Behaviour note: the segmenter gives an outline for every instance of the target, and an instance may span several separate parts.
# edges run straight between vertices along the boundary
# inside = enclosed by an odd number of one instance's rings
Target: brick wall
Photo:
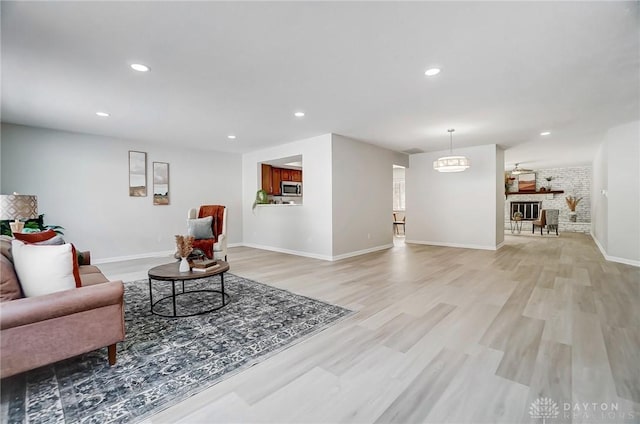
[[[591,182],[592,170],[591,166],[541,169],[536,171],[536,189],[538,190],[542,187],[547,187],[549,183],[544,178],[550,176],[554,177],[550,184],[552,190],[564,190],[563,194],[530,194],[520,195],[510,194],[505,202],[505,229],[510,230],[509,204],[513,201],[541,201],[544,209],[560,209],[559,226],[560,231],[589,232],[591,219]],[[569,209],[564,199],[569,195],[583,198],[577,206],[577,223],[569,222]],[[531,231],[531,223],[524,222],[523,231]],[[517,191],[518,182],[516,178],[509,191]]]

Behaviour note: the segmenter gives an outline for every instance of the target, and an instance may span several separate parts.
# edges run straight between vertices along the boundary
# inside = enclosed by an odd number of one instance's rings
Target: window
[[[405,181],[404,168],[394,168],[393,189],[393,210],[405,210]]]

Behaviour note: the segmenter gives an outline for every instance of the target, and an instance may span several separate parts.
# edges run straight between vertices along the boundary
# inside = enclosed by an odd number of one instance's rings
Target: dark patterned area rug
[[[225,290],[231,297],[228,305],[214,312],[187,318],[163,318],[150,313],[148,283],[144,280],[125,284],[125,299],[126,341],[118,344],[117,365],[108,367],[106,348],[2,380],[2,420],[14,423],[103,423],[140,421],[205,389],[236,372],[263,360],[351,314],[349,310],[229,274],[225,275]],[[200,293],[178,297],[178,313],[185,313],[187,307],[203,310],[220,301],[220,294]],[[219,276],[209,280],[204,279],[187,282],[187,290],[219,287]],[[159,283],[165,295],[169,294],[170,282]],[[154,301],[161,297],[154,284]],[[169,312],[170,302],[158,304]]]

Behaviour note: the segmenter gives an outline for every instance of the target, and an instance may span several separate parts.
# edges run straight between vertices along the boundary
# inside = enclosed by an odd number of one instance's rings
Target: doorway
[[[393,227],[394,243],[404,243],[406,227],[405,225],[406,221],[405,184],[406,168],[402,166],[393,164],[393,217],[392,223]]]

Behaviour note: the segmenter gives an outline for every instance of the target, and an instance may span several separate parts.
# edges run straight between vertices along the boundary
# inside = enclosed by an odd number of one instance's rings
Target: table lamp
[[[12,233],[21,233],[25,224],[19,220],[38,219],[37,196],[33,195],[21,195],[15,192],[10,195],[0,195],[0,220],[15,220],[10,225]]]

